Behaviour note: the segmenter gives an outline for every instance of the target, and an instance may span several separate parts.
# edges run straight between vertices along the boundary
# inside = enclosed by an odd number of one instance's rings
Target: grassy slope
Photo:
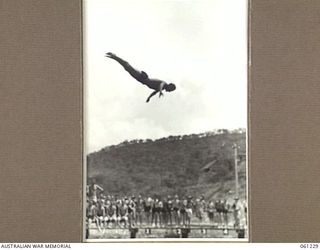
[[[204,194],[208,198],[214,198],[225,197],[226,193],[234,191],[234,152],[232,148],[233,143],[237,143],[240,147],[239,151],[240,155],[245,153],[245,133],[240,131],[229,132],[224,130],[217,133],[207,133],[203,134],[163,138],[155,141],[147,140],[148,141],[137,140],[129,142],[125,142],[116,146],[107,147],[97,152],[88,155],[88,177],[104,187],[106,193],[110,193],[124,195],[128,195],[141,193],[145,195],[164,195],[177,193],[181,195],[189,194],[194,195]],[[245,161],[239,161],[239,170],[240,196],[245,197]],[[212,162],[211,166],[205,167],[209,162]]]

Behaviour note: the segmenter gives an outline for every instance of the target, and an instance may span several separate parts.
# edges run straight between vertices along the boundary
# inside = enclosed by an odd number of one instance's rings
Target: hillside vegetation
[[[241,197],[245,197],[246,183],[246,166],[245,162],[246,144],[246,135],[245,130],[239,129],[234,131],[220,130],[205,133],[180,136],[171,136],[152,141],[153,140],[140,140],[126,141],[118,145],[108,146],[97,152],[92,153],[87,156],[88,176],[88,183],[93,181],[100,185],[105,189],[105,193],[124,195],[140,194],[147,195],[172,195],[176,194],[197,196],[202,194],[209,198],[223,198],[234,193],[235,187],[235,173],[234,166],[235,162],[233,144],[236,143],[239,147],[238,167],[239,171],[239,193]]]

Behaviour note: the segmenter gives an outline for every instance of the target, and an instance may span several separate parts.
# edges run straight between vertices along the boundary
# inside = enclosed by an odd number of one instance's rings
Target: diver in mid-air
[[[128,62],[115,55],[114,53],[108,52],[107,54],[106,52],[106,57],[110,58],[116,61],[121,65],[122,65],[125,70],[134,78],[141,83],[149,87],[149,88],[154,90],[149,96],[145,102],[149,102],[151,98],[159,92],[159,98],[164,95],[162,91],[164,90],[168,92],[174,91],[176,88],[175,84],[171,83],[166,83],[165,81],[153,78],[149,78],[149,77],[146,72],[137,70],[131,66]]]

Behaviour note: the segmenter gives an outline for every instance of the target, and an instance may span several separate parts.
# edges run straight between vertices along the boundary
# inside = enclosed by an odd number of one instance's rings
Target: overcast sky
[[[233,129],[246,127],[247,115],[247,41],[246,37],[247,11],[246,0],[169,0],[85,0],[84,38],[85,74],[85,136],[87,152],[96,151],[106,146],[117,144],[125,140],[150,138],[154,139],[169,136],[204,132],[219,128]],[[114,52],[137,68],[146,72],[152,77],[175,83],[177,87],[176,91],[164,94],[163,98],[153,97],[149,103],[144,102],[152,91],[135,80],[116,62],[105,57],[105,52]]]

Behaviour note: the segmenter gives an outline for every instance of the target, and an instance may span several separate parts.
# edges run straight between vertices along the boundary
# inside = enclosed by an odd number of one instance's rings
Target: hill
[[[140,140],[126,141],[118,145],[108,146],[97,152],[92,153],[87,156],[88,176],[88,183],[94,181],[103,187],[106,191],[106,193],[124,195],[138,194],[149,195],[162,195],[175,194],[184,195],[188,194],[197,196],[203,194],[208,198],[223,198],[229,193],[231,195],[235,188],[234,153],[233,144],[236,143],[239,147],[239,193],[241,197],[245,197],[246,183],[246,167],[245,163],[246,143],[246,135],[245,130],[239,129],[234,131],[220,130],[205,133],[179,136],[171,136],[152,141],[153,140]]]

